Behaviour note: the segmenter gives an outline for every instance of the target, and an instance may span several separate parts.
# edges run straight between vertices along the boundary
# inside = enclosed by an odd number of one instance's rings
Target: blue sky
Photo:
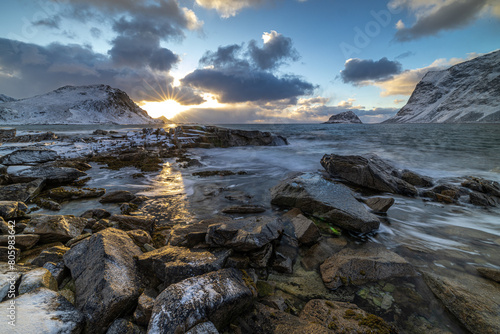
[[[2,2],[0,17],[0,93],[17,98],[22,98],[44,93],[64,85],[79,85],[104,83],[124,90],[154,117],[165,115],[177,121],[190,121],[210,123],[277,122],[318,122],[327,120],[329,115],[347,110],[354,110],[364,122],[380,122],[392,115],[405,104],[415,85],[427,71],[443,69],[460,62],[499,49],[500,42],[500,4],[498,0],[389,0],[383,1],[287,0],[277,1],[255,0],[153,0],[145,1],[123,0],[7,0]]]

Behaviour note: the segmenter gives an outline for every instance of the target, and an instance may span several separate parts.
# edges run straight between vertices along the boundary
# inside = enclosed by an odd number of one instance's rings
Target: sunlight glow
[[[147,111],[150,116],[156,118],[162,116],[164,116],[169,119],[181,112],[189,109],[193,106],[184,106],[180,104],[176,101],[172,99],[167,100],[158,102],[151,102],[143,101],[141,107]]]

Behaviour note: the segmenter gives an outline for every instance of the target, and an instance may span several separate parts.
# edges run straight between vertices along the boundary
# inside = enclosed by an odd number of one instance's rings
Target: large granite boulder
[[[1,326],[6,332],[16,334],[38,333],[51,334],[81,334],[84,326],[84,318],[81,312],[76,309],[69,301],[57,292],[44,288],[40,288],[28,293],[21,295],[15,299],[15,306],[16,310],[15,319],[15,326],[8,326],[10,299],[0,303],[0,310],[1,318],[6,322]]]
[[[284,228],[282,223],[277,217],[261,216],[256,217],[252,217],[215,224],[209,226],[206,237],[206,242],[210,245],[216,247],[224,247],[231,248],[238,251],[250,251],[259,249],[263,247],[267,244],[276,239],[282,234]]]
[[[70,215],[52,215],[38,214],[33,216],[24,230],[24,234],[35,234],[40,235],[40,240],[45,243],[60,241],[65,242],[80,235],[87,224],[87,219]]]
[[[249,277],[244,278],[243,273],[236,269],[229,268],[190,278],[169,286],[156,298],[148,330],[148,334],[165,333],[179,333],[186,332],[202,321],[210,320],[218,329],[225,327],[232,319],[240,314],[250,306],[256,293],[252,285],[248,283]]]
[[[380,224],[379,219],[367,210],[364,205],[358,202],[354,197],[351,190],[347,187],[339,183],[331,182],[324,179],[321,175],[314,173],[302,173],[287,178],[271,189],[272,204],[282,207],[293,208],[299,208],[304,212],[321,219],[328,223],[331,223],[351,231],[364,233],[372,231],[378,228]]]
[[[328,155],[324,155],[321,160],[321,164],[330,175],[334,177],[343,179],[356,185],[380,191],[394,193],[409,196],[416,196],[418,193],[417,189],[412,185],[399,177],[399,171],[394,167],[383,160],[376,155],[360,156],[344,156],[332,154]]]
[[[141,291],[139,272],[134,259],[142,254],[141,250],[133,242],[125,232],[112,228],[108,228],[74,245],[64,256],[65,265],[70,269],[76,286],[76,306],[85,316],[87,323],[87,328],[94,333],[103,333],[113,320],[133,310]]]
[[[25,203],[17,201],[0,201],[0,217],[4,218],[4,219],[8,220],[12,218],[22,217],[25,216],[25,215],[28,210],[28,208]]]
[[[41,178],[45,179],[47,185],[51,186],[55,186],[70,183],[83,176],[87,175],[87,174],[77,169],[65,167],[39,166],[37,167],[32,167],[25,169],[19,170],[9,174],[13,182],[16,183],[29,182]]]
[[[223,250],[212,252],[201,249],[190,249],[182,247],[170,246],[166,246],[150,252],[145,253],[138,257],[137,262],[140,268],[149,276],[154,276],[168,284],[176,283],[189,277],[195,276],[222,269],[231,252],[230,250]]]
[[[57,152],[49,149],[36,147],[25,147],[17,150],[1,158],[0,159],[0,163],[7,165],[21,165],[33,163],[41,163],[56,160],[58,156]]]
[[[372,244],[366,244],[362,248],[356,249],[345,248],[330,257],[320,266],[321,276],[326,287],[330,289],[336,289],[342,286],[355,285],[355,286],[364,284],[368,282],[384,280],[395,278],[401,278],[415,276],[416,273],[412,266],[402,257],[380,245]]]
[[[24,273],[23,272],[20,284],[18,288],[19,295],[30,292],[38,288],[44,287],[52,290],[57,291],[57,282],[52,275],[48,269],[42,268],[37,268]]]
[[[45,179],[37,179],[27,183],[22,183],[12,184],[0,186],[0,201],[11,201],[28,202],[34,198],[40,193],[43,188],[45,184]]]

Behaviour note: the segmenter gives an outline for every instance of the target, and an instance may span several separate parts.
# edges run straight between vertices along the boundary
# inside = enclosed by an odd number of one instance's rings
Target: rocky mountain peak
[[[333,124],[346,123],[350,123],[361,124],[362,122],[358,117],[353,111],[350,110],[348,111],[337,114],[331,116],[327,122],[323,123],[324,124]]]

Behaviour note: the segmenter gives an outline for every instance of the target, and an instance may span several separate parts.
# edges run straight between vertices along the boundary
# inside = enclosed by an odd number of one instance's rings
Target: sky
[[[177,0],[2,0],[0,15],[0,93],[16,98],[24,98],[42,94],[66,85],[106,84],[123,90],[153,117],[165,116],[177,122],[220,123],[315,123],[327,121],[329,116],[351,109],[366,123],[378,123],[394,115],[407,101],[419,80],[430,70],[440,70],[500,48],[500,0]]]

